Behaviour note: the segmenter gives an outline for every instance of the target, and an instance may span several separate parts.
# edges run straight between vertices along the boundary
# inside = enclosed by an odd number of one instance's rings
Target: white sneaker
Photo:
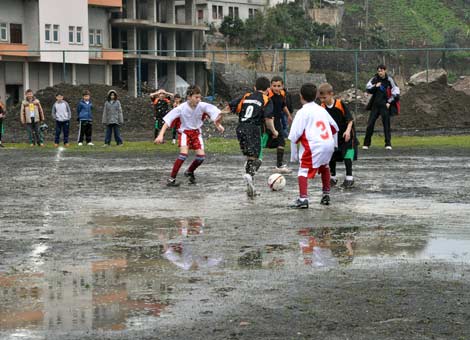
[[[243,177],[247,185],[247,196],[253,198],[255,195],[255,188],[253,183],[253,179],[251,175],[249,174],[244,174]]]
[[[385,149],[388,150],[392,150],[392,146],[386,146]]]
[[[364,150],[368,150],[369,148],[369,146],[365,146],[365,145],[361,148]]]
[[[275,167],[275,171],[282,174],[289,174],[293,171],[286,166],[288,165],[283,165],[280,167]]]
[[[86,144],[89,146],[93,146],[95,145],[91,142]]]
[[[83,146],[83,143],[79,142],[81,143],[78,143],[78,146]]]
[[[172,142],[172,144],[176,144],[176,139],[173,139]]]

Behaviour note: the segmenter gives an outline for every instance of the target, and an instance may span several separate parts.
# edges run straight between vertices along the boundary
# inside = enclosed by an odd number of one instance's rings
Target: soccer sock
[[[245,169],[246,173],[252,176],[254,176],[256,171],[255,162],[255,160],[249,159],[248,159],[245,165]]]
[[[188,154],[182,153],[180,153],[174,163],[174,165],[170,176],[172,177],[170,178],[176,178],[177,175],[182,165],[187,158]]]
[[[299,194],[300,198],[308,198],[308,178],[303,176],[298,176]]]
[[[281,167],[283,164],[283,158],[284,152],[284,148],[277,148],[277,167]]]
[[[331,177],[335,178],[336,176],[336,161],[330,161],[329,165],[330,169]]]
[[[205,159],[205,155],[197,155],[193,162],[191,164],[187,171],[189,173],[194,173],[195,170],[203,163]]]
[[[330,170],[328,166],[324,165],[322,165],[319,169],[319,171],[321,174],[322,185],[322,189],[324,194],[329,194],[330,192]]]
[[[351,176],[352,178],[352,160],[350,159],[345,159],[344,162],[346,169],[346,176]]]
[[[262,160],[258,159],[257,159],[253,161],[254,169],[255,167],[255,172],[257,172],[262,164]]]

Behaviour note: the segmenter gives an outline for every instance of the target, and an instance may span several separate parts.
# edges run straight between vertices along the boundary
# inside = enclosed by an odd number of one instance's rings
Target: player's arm
[[[163,144],[164,140],[164,135],[166,131],[169,127],[169,125],[165,122],[160,131],[159,134],[154,141],[155,144]]]
[[[273,105],[271,100],[270,99],[268,103],[264,108],[264,113],[265,123],[266,127],[270,130],[274,138],[278,138],[278,132],[275,128],[274,124]]]
[[[219,108],[212,104],[207,103],[203,103],[203,111],[207,113],[212,121],[213,121],[215,126],[220,133],[223,133],[225,129],[224,128],[221,124],[221,123],[223,116],[222,112]]]
[[[347,105],[342,101],[341,101],[344,111],[344,116],[346,120],[348,123],[346,130],[343,135],[344,138],[347,143],[349,141],[351,137],[351,133],[354,121],[354,119]]]

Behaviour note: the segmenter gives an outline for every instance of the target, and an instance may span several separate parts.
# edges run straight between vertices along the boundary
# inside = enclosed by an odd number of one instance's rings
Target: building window
[[[51,25],[49,24],[45,24],[45,40],[46,42],[50,42],[51,40]]]
[[[76,43],[78,44],[82,44],[82,27],[76,27]]]
[[[223,8],[222,6],[218,6],[218,19],[223,19]]]
[[[89,31],[89,45],[92,46],[95,44],[94,39],[94,31],[95,30],[91,29]]]
[[[53,42],[59,42],[59,25],[53,25]]]
[[[198,10],[197,14],[198,20],[202,21],[204,18],[204,11],[202,10]]]
[[[249,8],[249,18],[253,18],[254,14],[254,12],[252,8]]]
[[[5,23],[1,23],[0,26],[0,41],[8,41],[7,26],[7,24]]]
[[[69,33],[68,35],[69,43],[72,44],[75,42],[74,39],[75,35],[74,30],[74,26],[69,26]]]
[[[217,19],[217,6],[212,6],[212,19]]]
[[[96,37],[95,42],[97,46],[101,46],[102,44],[102,30],[97,29],[96,32],[95,39]]]
[[[229,17],[234,18],[234,8],[231,6],[229,6]]]
[[[239,13],[239,8],[238,7],[234,7],[235,14],[235,18],[240,18]]]
[[[10,24],[10,43],[16,43],[20,44],[23,42],[22,39],[22,25],[20,24]]]

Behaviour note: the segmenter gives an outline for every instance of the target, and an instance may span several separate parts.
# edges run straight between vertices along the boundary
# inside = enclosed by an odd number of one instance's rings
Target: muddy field
[[[296,177],[288,174],[286,190],[270,193],[265,183],[274,164],[274,154],[269,154],[257,181],[260,194],[255,200],[247,199],[241,178],[243,161],[239,155],[210,155],[199,171],[197,185],[166,188],[164,183],[175,156],[159,153],[128,154],[114,151],[98,153],[69,150],[0,150],[1,177],[0,202],[0,339],[383,339],[468,339],[470,332],[470,184],[468,176],[470,161],[468,150],[408,150],[396,148],[391,154],[377,148],[361,154],[355,166],[356,187],[349,191],[333,188],[331,207],[320,206],[320,180],[310,184],[311,206],[307,211],[292,211],[287,206],[297,195]]]

